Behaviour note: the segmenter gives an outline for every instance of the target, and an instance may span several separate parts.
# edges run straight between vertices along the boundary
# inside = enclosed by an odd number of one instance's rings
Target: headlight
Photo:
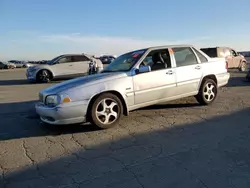
[[[50,107],[54,107],[58,105],[63,103],[67,103],[71,102],[71,100],[68,96],[64,94],[59,94],[61,95],[50,95],[46,97],[45,101],[45,105],[49,106]]]
[[[50,107],[54,107],[58,105],[60,101],[60,97],[57,95],[51,95],[47,96],[45,100],[45,104]]]

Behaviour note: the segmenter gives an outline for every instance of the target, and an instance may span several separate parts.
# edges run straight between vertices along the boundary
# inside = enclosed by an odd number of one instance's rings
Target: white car
[[[218,88],[227,84],[229,80],[230,76],[227,69],[225,58],[211,58],[199,50],[191,46],[186,45],[180,46],[175,45],[173,46],[152,47],[127,53],[120,56],[105,68],[101,73],[74,79],[57,84],[43,90],[39,94],[39,98],[40,102],[36,105],[36,111],[39,115],[42,121],[51,124],[68,124],[81,123],[90,121],[95,125],[101,128],[109,128],[117,124],[122,115],[128,115],[130,111],[140,108],[156,104],[164,104],[169,101],[191,96],[195,96],[198,102],[203,105],[207,105],[214,102],[219,91]]]
[[[9,61],[9,63],[11,63],[15,65],[17,69],[18,68],[27,68],[31,66],[32,66],[32,65],[23,61]]]
[[[48,82],[54,79],[63,79],[73,78],[86,75],[88,74],[89,66],[89,64],[93,59],[94,58],[85,54],[66,54],[54,58],[46,64],[45,64],[29,67],[26,72],[26,76],[29,81],[42,82]]]

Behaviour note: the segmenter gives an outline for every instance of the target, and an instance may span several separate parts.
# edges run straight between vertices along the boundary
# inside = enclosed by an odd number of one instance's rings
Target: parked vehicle
[[[242,52],[238,52],[245,57],[250,57],[250,51],[244,51]]]
[[[115,126],[119,121],[122,115],[128,115],[130,111],[151,105],[165,103],[172,100],[190,96],[194,96],[201,105],[208,105],[214,102],[219,91],[218,88],[227,84],[230,77],[226,65],[225,58],[211,58],[201,51],[192,46],[180,45],[171,46],[153,47],[139,50],[127,53],[120,56],[105,68],[100,74],[96,74],[70,80],[55,85],[40,91],[39,96],[40,102],[35,105],[36,111],[39,115],[41,120],[49,124],[72,124],[86,122],[91,122],[101,128],[109,128]]]
[[[10,60],[9,63],[15,64],[16,68],[27,68],[31,66],[32,65],[23,61]]]
[[[236,68],[240,70],[241,71],[245,71],[249,68],[248,67],[247,61],[244,56],[240,54],[233,49],[228,47],[215,47],[213,48],[202,48],[201,50],[207,54],[208,56],[213,57],[224,57],[226,60],[228,67],[229,68]]]
[[[3,62],[0,62],[0,69],[8,69],[9,68],[7,63]]]
[[[67,54],[56,57],[50,61],[49,61],[44,65],[40,65],[29,67],[26,72],[26,76],[29,81],[42,82],[48,82],[54,79],[63,78],[74,78],[79,76],[88,75],[88,72],[89,64],[93,58],[85,54]]]
[[[15,69],[16,67],[17,66],[13,63],[7,62],[8,68],[11,69]]]

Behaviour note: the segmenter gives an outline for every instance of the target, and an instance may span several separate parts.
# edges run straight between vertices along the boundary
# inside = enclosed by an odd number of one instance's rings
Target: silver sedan
[[[213,103],[216,98],[218,92],[218,88],[227,84],[230,76],[226,68],[225,59],[218,58],[214,59],[209,57],[201,51],[191,46],[164,46],[144,49],[131,52],[121,55],[110,64],[100,73],[66,81],[43,90],[39,94],[39,98],[40,102],[36,105],[36,110],[42,121],[51,124],[70,124],[81,123],[89,121],[101,128],[110,128],[117,124],[122,115],[128,115],[130,111],[140,108],[181,98],[191,96],[195,96],[198,102],[203,105],[207,105]]]

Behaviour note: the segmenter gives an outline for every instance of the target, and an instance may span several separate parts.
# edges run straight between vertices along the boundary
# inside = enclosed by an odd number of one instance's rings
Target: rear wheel
[[[121,101],[116,95],[109,93],[103,93],[105,94],[101,94],[99,97],[98,96],[92,105],[90,111],[90,118],[93,124],[97,126],[102,129],[105,129],[113,127],[118,123],[123,113],[123,106]]]
[[[212,103],[216,99],[218,90],[217,89],[217,85],[214,80],[210,79],[205,79],[202,83],[202,84],[200,88],[199,92],[197,96],[195,96],[197,101],[202,105],[208,105]]]
[[[46,83],[50,82],[52,77],[49,71],[47,70],[42,70],[38,72],[37,75],[37,81],[41,83]]]

